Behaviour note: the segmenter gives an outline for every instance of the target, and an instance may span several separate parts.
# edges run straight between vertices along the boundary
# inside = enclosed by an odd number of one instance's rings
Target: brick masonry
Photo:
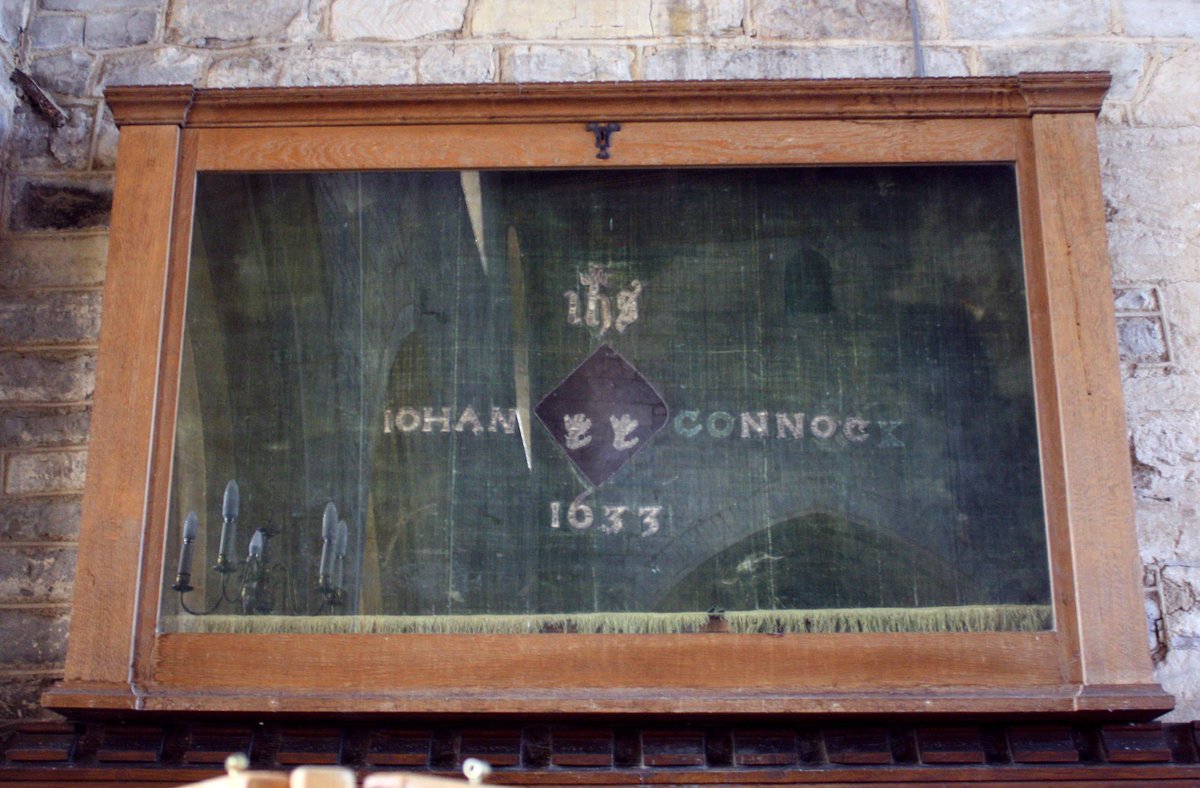
[[[614,0],[604,3],[531,0],[258,0],[0,0],[0,63],[30,72],[66,110],[66,124],[53,129],[0,79],[0,132],[4,165],[0,238],[0,642],[13,658],[0,661],[0,718],[40,716],[35,694],[61,670],[63,625],[86,454],[86,438],[117,133],[100,97],[106,85],[186,83],[208,86],[521,81],[908,76],[916,67],[905,0]],[[1200,484],[1200,177],[1200,5],[1193,0],[1016,0],[1007,4],[965,0],[918,0],[925,68],[933,76],[1000,74],[1028,70],[1107,69],[1115,80],[1098,126],[1141,549],[1159,678],[1181,701],[1172,720],[1200,720]]]

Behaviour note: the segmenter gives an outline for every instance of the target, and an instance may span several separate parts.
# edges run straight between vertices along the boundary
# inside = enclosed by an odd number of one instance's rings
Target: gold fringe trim
[[[569,632],[593,634],[672,634],[705,631],[713,618],[706,612],[692,613],[591,613],[569,614],[442,616],[246,616],[223,615],[202,616],[178,615],[165,618],[165,630],[185,633],[264,634],[512,634],[548,632]],[[855,633],[1039,631],[1050,629],[1053,617],[1049,605],[982,605],[926,608],[889,608],[729,611],[716,618],[735,633]]]
[[[990,605],[922,608],[893,608],[732,611],[724,615],[733,633],[853,633],[1041,631],[1051,628],[1052,617],[1050,606]]]

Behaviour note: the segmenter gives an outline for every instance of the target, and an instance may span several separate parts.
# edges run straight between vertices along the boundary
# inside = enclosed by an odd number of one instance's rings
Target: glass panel
[[[1036,630],[1051,627],[1049,580],[1014,169],[992,166],[200,175],[198,183],[175,448],[162,628],[168,631],[273,632],[815,632]]]

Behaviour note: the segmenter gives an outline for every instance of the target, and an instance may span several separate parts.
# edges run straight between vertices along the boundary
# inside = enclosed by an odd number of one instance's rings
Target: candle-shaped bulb
[[[181,588],[189,586],[194,544],[198,534],[199,525],[197,514],[192,510],[185,518],[182,528],[182,540],[177,571],[176,586]]]
[[[249,544],[248,557],[249,560],[261,560],[263,555],[264,541],[263,529],[259,529],[254,532]]]
[[[326,506],[323,514],[322,527],[322,547],[318,575],[318,585],[322,588],[330,588],[331,572],[335,549],[334,540],[335,542],[338,517],[337,508],[333,502],[329,502]]]
[[[338,557],[345,557],[348,547],[348,526],[345,520],[339,520],[337,527],[335,545],[335,555]]]
[[[328,502],[324,510],[322,524],[322,539],[327,541],[334,539],[338,520],[338,512],[336,506],[333,502]]]
[[[333,573],[333,586],[339,589],[344,587],[344,567],[348,544],[348,526],[344,520],[340,520],[337,524],[335,543],[335,553]]]
[[[198,517],[195,511],[191,511],[187,515],[183,524],[182,533],[183,539],[186,544],[190,544],[194,542],[198,535],[199,526]]]
[[[240,500],[239,490],[236,480],[230,480],[227,484],[224,493],[222,511],[223,518],[227,520],[236,520],[239,514]]]
[[[232,570],[232,562],[233,552],[235,548],[237,524],[240,502],[239,490],[235,480],[230,480],[225,489],[222,508],[223,519],[218,550],[217,570],[227,573]]]

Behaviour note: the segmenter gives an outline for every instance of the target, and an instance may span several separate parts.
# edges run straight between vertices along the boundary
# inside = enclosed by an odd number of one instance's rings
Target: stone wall
[[[915,60],[906,0],[232,0],[0,0],[0,62],[28,70],[67,111],[67,123],[54,130],[4,83],[0,88],[0,140],[5,139],[0,285],[0,720],[41,715],[36,694],[60,673],[64,654],[82,481],[117,133],[100,97],[109,84],[192,83],[203,86],[901,76],[914,74]],[[1181,699],[1173,719],[1200,719],[1200,485],[1200,99],[1200,4],[1194,0],[920,0],[918,4],[925,68],[933,76],[1004,74],[1027,70],[1111,70],[1115,79],[1099,123],[1105,190],[1150,630],[1158,678]]]

